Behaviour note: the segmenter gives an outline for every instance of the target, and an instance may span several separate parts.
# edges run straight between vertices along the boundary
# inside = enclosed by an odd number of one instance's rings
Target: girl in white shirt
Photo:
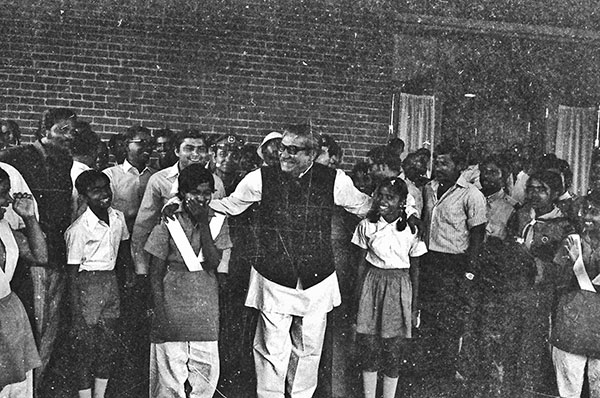
[[[357,334],[357,343],[363,359],[362,364],[363,384],[365,398],[375,398],[379,370],[383,373],[383,398],[395,398],[399,374],[401,352],[406,339],[411,337],[412,325],[416,320],[416,300],[418,289],[418,257],[424,254],[427,250],[425,245],[408,225],[405,209],[408,190],[405,182],[399,178],[390,178],[382,181],[375,192],[373,206],[366,219],[360,222],[351,241],[362,249],[359,266],[357,288],[358,305],[356,330]]]

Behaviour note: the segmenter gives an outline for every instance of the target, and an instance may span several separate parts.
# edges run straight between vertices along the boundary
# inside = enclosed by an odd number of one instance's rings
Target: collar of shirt
[[[466,180],[462,175],[460,175],[453,186],[444,194],[444,196],[453,189],[458,186],[459,187],[466,188],[469,184]],[[432,188],[434,192],[437,192],[437,190],[440,184],[438,180],[432,180],[430,183]]]
[[[100,225],[104,227],[109,227],[105,222],[98,218],[94,212],[88,207],[81,216],[83,222],[88,229],[94,229],[95,225]],[[109,222],[113,223],[112,221],[116,216],[113,209],[110,206],[108,209]]]
[[[164,168],[165,176],[170,179],[179,177],[180,170],[179,167],[179,161],[172,166],[169,167],[165,169]]]
[[[137,170],[137,168],[130,163],[129,163],[127,159],[125,159],[123,163],[121,165],[122,169],[127,173],[134,171],[133,172],[141,175],[152,170],[147,166],[143,169],[141,173]]]
[[[84,163],[80,162],[81,161],[74,160],[73,163],[73,169],[78,170],[84,171],[91,170],[91,167],[90,167]]]
[[[538,217],[536,215],[535,209],[531,208],[530,213],[531,220],[550,220],[558,218],[564,217],[564,215],[560,209],[561,208],[555,207],[551,210],[551,211]]]
[[[381,230],[389,226],[393,226],[395,227],[396,222],[400,219],[398,218],[393,221],[389,223],[382,217],[380,216],[376,224],[377,230]]]

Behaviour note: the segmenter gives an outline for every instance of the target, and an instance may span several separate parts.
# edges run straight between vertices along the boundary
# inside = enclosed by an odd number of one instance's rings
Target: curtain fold
[[[405,153],[409,153],[425,146],[433,151],[435,144],[435,97],[431,96],[400,93],[400,98],[398,108],[398,118],[396,135],[405,142]]]
[[[597,112],[597,108],[583,108],[569,107],[560,105],[558,109],[558,120],[555,151],[556,156],[569,162],[573,173],[572,191],[579,195],[586,195],[588,188],[588,182],[591,159],[596,132]]]

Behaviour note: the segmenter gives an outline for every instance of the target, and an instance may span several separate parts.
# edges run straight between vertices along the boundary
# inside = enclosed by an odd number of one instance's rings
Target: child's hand
[[[419,329],[421,321],[420,314],[420,310],[414,309],[412,310],[411,319],[413,328]]]
[[[162,213],[163,222],[164,221],[170,220],[174,221],[175,219],[175,213],[179,207],[179,203],[174,203],[167,205],[163,208]]]
[[[568,253],[572,261],[576,261],[579,256],[580,255],[578,246],[575,240],[576,237],[574,237],[571,235],[569,235],[566,240]]]
[[[197,222],[201,224],[209,224],[208,215],[209,206],[206,203],[196,198],[190,198],[186,199],[184,203],[188,211]]]
[[[418,233],[419,240],[420,239],[424,238],[424,233],[423,222],[413,214],[407,219],[407,223],[412,233]]]
[[[20,217],[24,218],[33,217],[35,216],[33,195],[26,193],[13,193],[13,209]]]

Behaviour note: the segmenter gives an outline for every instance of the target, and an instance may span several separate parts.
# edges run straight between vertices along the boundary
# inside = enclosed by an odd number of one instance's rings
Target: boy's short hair
[[[464,170],[468,165],[468,152],[458,146],[454,145],[441,144],[437,146],[437,147],[434,153],[434,157],[444,155],[448,155],[453,162],[460,170]]]
[[[495,164],[499,168],[502,173],[502,177],[507,177],[510,173],[510,162],[508,158],[504,155],[500,153],[492,153],[492,154],[485,156],[480,163],[480,167],[487,164]]]
[[[189,129],[185,129],[175,134],[174,145],[175,149],[179,150],[182,142],[187,138],[195,139],[198,138],[203,140],[204,144],[208,149],[208,145],[207,136],[203,133],[196,129],[191,128]]]
[[[367,156],[371,159],[374,164],[379,165],[386,165],[390,168],[388,169],[399,172],[402,171],[402,161],[392,149],[386,146],[379,146],[374,148],[369,151]]]
[[[185,194],[190,192],[197,188],[200,184],[209,183],[212,192],[214,189],[214,178],[211,172],[203,165],[198,163],[194,163],[183,169],[180,173],[178,179],[178,194],[181,199]]]
[[[100,171],[96,170],[86,170],[80,174],[77,178],[75,182],[75,187],[80,195],[86,195],[87,191],[92,184],[100,179],[104,180],[110,184],[110,180],[108,176],[104,173]]]
[[[150,137],[151,135],[151,130],[143,126],[139,125],[134,125],[127,128],[127,129],[123,135],[125,139],[126,140],[130,140],[134,139],[134,137],[140,133],[147,133]]]
[[[169,141],[173,140],[175,133],[171,130],[167,128],[164,128],[160,129],[156,129],[152,131],[152,135],[156,140],[160,137],[166,137]]]
[[[554,170],[537,170],[532,173],[529,177],[526,184],[527,185],[530,180],[537,180],[549,186],[551,190],[559,195],[563,193],[564,189],[563,180],[561,175],[558,171]]]

